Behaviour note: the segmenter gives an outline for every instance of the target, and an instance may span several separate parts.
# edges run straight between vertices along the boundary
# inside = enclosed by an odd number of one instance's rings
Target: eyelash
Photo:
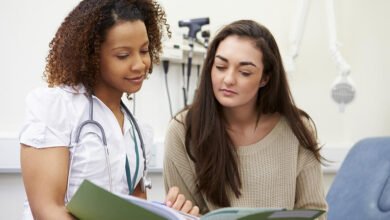
[[[244,77],[248,77],[252,74],[250,72],[240,71],[241,75],[243,75]],[[226,70],[226,67],[222,66],[216,66],[216,69],[220,70],[218,71],[222,71]]]
[[[251,73],[247,72],[241,72],[243,71],[239,72],[244,76],[247,77],[251,75]]]
[[[121,60],[127,59],[126,58],[130,55],[128,54],[125,54],[121,55],[117,55],[116,57]],[[149,49],[145,50],[141,50],[140,52],[142,55],[146,55],[149,54]]]
[[[127,58],[128,56],[128,54],[125,54],[121,55],[117,55],[117,57],[118,59],[123,60]]]
[[[225,70],[227,68],[223,66],[216,66],[217,69],[221,71]]]

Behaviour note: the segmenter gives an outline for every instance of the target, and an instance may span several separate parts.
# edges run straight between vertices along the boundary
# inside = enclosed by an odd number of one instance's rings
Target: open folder
[[[132,196],[126,196],[114,194],[94,184],[85,179],[71,200],[66,206],[70,213],[79,219],[84,220],[129,220],[133,219],[140,220],[161,220],[165,219],[174,220],[233,220],[237,219],[244,220],[310,220],[315,219],[325,212],[321,210],[311,210],[307,209],[293,210],[287,210],[278,208],[274,209],[264,208],[223,208],[216,210],[210,212],[200,218],[180,212],[160,204],[142,199]]]

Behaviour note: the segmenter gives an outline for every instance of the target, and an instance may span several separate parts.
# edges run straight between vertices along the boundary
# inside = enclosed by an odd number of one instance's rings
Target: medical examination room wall
[[[347,106],[342,114],[337,105],[330,97],[331,88],[339,73],[329,48],[325,4],[325,0],[311,0],[310,7],[298,56],[295,61],[295,70],[288,75],[296,103],[312,116],[317,125],[319,138],[324,147],[325,157],[336,158],[337,163],[325,169],[326,188],[330,185],[338,164],[353,143],[364,137],[390,135],[390,98],[389,94],[390,72],[390,17],[387,12],[390,8],[390,0],[339,0],[334,3],[337,33],[337,37],[341,44],[340,52],[351,67],[351,79],[355,85],[356,95],[352,103]],[[18,132],[24,120],[25,97],[28,92],[37,87],[45,85],[42,76],[49,43],[65,15],[80,1],[74,0],[60,1],[46,0],[26,1],[11,1],[1,0],[0,5],[0,97],[1,104],[0,115],[0,219],[20,219],[23,207],[24,191],[19,168],[19,157]],[[188,29],[177,27],[178,20],[191,18],[210,17],[210,24],[202,28],[210,30],[212,36],[222,25],[237,19],[253,19],[267,26],[275,37],[284,56],[289,50],[289,37],[292,30],[292,22],[300,1],[296,0],[223,0],[214,1],[204,0],[160,0],[161,4],[165,7],[173,35],[172,40],[164,42],[183,45],[182,36]],[[151,126],[154,132],[154,159],[152,163],[154,170],[152,177],[154,181],[154,188],[150,195],[151,199],[162,199],[164,195],[161,174],[164,133],[170,118],[168,100],[166,95],[163,71],[161,66],[155,66],[153,73],[136,96],[136,106],[135,113],[139,120]],[[173,111],[176,112],[183,107],[181,65],[171,63],[168,74]],[[192,89],[196,83],[196,68],[192,69]]]

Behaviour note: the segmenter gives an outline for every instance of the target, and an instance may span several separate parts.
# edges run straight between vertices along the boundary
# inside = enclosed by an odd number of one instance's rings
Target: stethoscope
[[[133,130],[133,140],[135,145],[136,161],[136,165],[135,174],[132,182],[128,162],[126,157],[126,174],[128,182],[130,194],[133,192],[136,179],[139,168],[139,163],[138,144],[135,135],[134,127],[135,128],[140,144],[144,161],[144,165],[143,174],[140,181],[140,185],[142,192],[146,192],[146,188],[151,189],[152,185],[150,178],[147,177],[147,166],[146,161],[145,148],[143,140],[139,126],[134,117],[123,102],[121,100],[121,106],[125,111],[126,115],[130,118]],[[112,192],[112,175],[110,162],[109,157],[109,153],[105,131],[100,123],[93,119],[93,99],[91,95],[88,96],[89,104],[89,119],[85,121],[80,124],[76,131],[75,138],[75,146],[78,146],[80,139],[80,135],[82,130],[84,126],[90,124],[94,125],[100,130],[104,149],[105,158],[106,166],[108,171],[109,183],[109,188]],[[74,155],[76,154],[77,147],[75,147],[70,160],[68,176],[67,185],[67,189],[69,189],[69,182]],[[68,193],[66,193],[66,201],[68,201]]]

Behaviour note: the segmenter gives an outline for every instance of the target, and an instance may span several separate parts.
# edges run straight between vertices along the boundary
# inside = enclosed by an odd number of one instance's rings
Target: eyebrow
[[[245,66],[248,65],[253,66],[257,68],[257,67],[253,62],[247,61],[243,61],[239,62],[240,67],[241,66]],[[215,58],[218,58],[225,62],[228,62],[228,59],[220,55],[216,55]]]
[[[124,46],[119,46],[114,48],[110,49],[112,50],[123,49],[134,49],[132,47]],[[147,41],[140,46],[143,47],[144,47],[149,45],[149,41]]]

